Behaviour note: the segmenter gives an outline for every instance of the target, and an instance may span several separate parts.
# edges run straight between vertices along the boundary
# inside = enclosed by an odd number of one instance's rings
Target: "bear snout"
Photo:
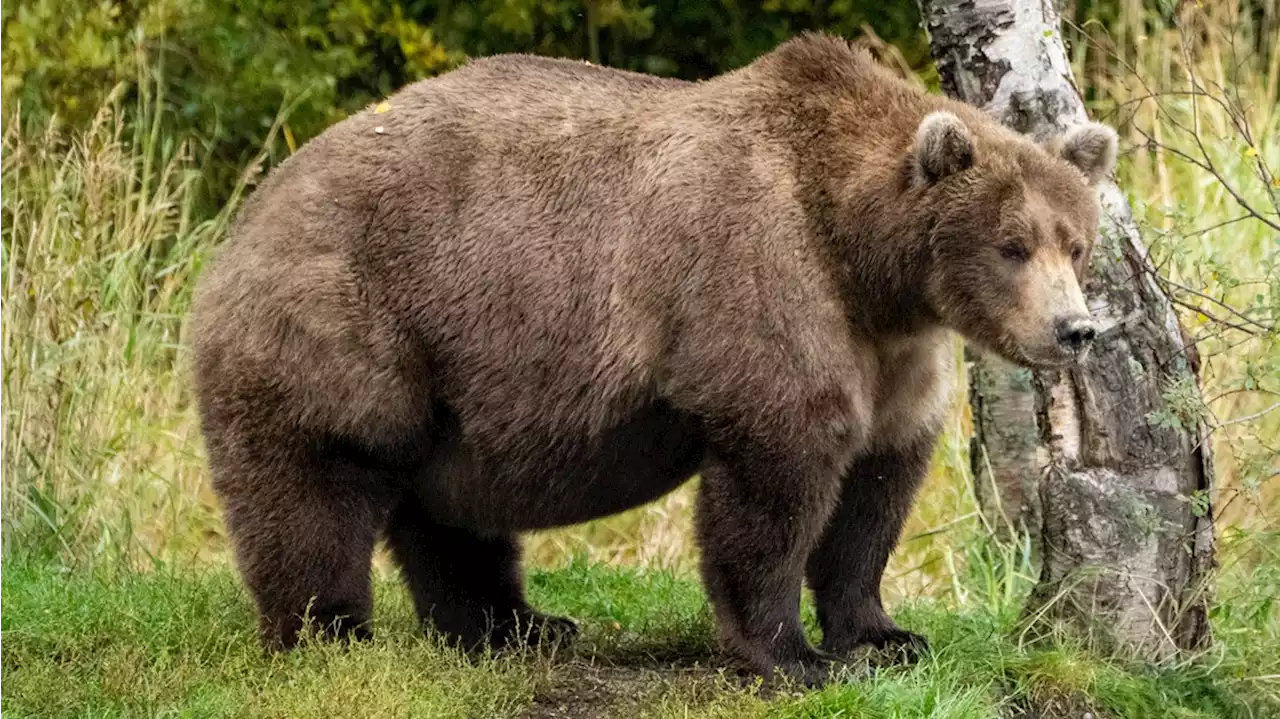
[[[1060,347],[1081,359],[1091,346],[1097,334],[1097,328],[1091,317],[1087,316],[1074,315],[1060,318],[1055,323],[1055,334]]]

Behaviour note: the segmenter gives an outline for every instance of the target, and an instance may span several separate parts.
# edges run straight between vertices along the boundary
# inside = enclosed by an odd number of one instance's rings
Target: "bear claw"
[[[502,637],[505,645],[524,644],[532,647],[545,643],[557,643],[572,640],[579,632],[579,625],[571,618],[534,612],[523,614],[501,626],[496,634]]]
[[[858,632],[849,640],[824,641],[821,648],[825,651],[841,656],[849,656],[861,647],[870,647],[875,654],[891,663],[914,663],[929,651],[929,642],[924,636],[895,626],[887,628]]]

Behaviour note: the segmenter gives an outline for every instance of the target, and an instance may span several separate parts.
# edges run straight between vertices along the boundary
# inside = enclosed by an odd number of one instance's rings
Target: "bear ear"
[[[1091,184],[1096,184],[1111,174],[1115,166],[1118,147],[1118,136],[1112,128],[1095,122],[1089,122],[1071,128],[1058,141],[1056,150],[1058,155],[1082,171]]]
[[[926,182],[935,183],[953,174],[970,168],[974,161],[974,147],[972,137],[967,127],[955,114],[945,111],[929,113],[921,122],[916,133],[914,151],[919,172]]]

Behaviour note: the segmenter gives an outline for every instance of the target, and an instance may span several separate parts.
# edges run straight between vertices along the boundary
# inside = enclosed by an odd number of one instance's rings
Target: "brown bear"
[[[880,578],[926,468],[951,389],[953,331],[1017,363],[1052,368],[1079,360],[1095,333],[1080,288],[1099,220],[1095,184],[1115,163],[1115,132],[1090,123],[1039,144],[1003,128],[972,107],[918,91],[839,39],[805,34],[736,71],[699,83],[662,79],[577,62],[516,55],[486,58],[414,85],[327,130],[278,167],[252,197],[198,289],[193,328],[199,405],[213,476],[241,571],[260,610],[263,641],[287,649],[309,616],[332,634],[365,636],[371,612],[371,553],[382,536],[400,565],[422,620],[467,646],[508,641],[522,626],[572,633],[573,622],[538,614],[523,598],[517,533],[609,515],[653,500],[700,474],[696,527],[705,582],[723,640],[753,671],[820,680],[832,660],[859,646],[922,643],[888,617],[880,599]],[[823,638],[819,649],[807,642],[798,613],[804,581],[814,592]]]

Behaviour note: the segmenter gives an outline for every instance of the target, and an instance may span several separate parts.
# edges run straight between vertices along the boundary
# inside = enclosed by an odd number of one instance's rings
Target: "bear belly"
[[[478,443],[456,425],[432,448],[431,458],[421,470],[416,487],[437,522],[485,533],[502,533],[566,526],[621,512],[648,503],[677,488],[698,471],[705,454],[703,434],[696,420],[661,401],[643,408],[599,434],[526,436],[501,442]]]

